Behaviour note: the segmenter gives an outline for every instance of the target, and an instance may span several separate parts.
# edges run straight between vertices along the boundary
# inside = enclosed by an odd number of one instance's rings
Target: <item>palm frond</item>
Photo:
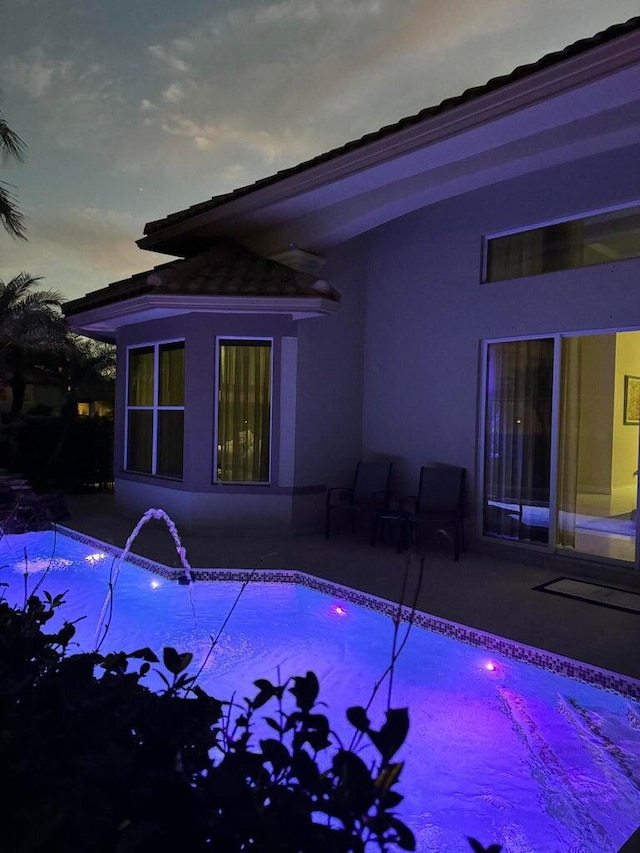
[[[16,275],[6,283],[0,280],[0,289],[14,294],[16,299],[21,297],[20,296],[28,291],[43,278],[40,276],[34,276],[24,270]]]
[[[26,312],[49,308],[59,308],[63,299],[59,292],[51,290],[47,290],[27,294],[14,306],[17,311]]]
[[[21,272],[7,282],[0,281],[0,312],[15,310],[22,305],[29,307],[36,307],[42,305],[53,305],[60,306],[63,298],[57,291],[49,290],[32,291],[34,287],[43,278],[39,276],[33,276],[26,272]]]
[[[14,132],[8,125],[1,111],[0,114],[0,154],[4,163],[11,157],[19,162],[24,162],[24,157],[26,150],[26,144],[17,133]]]
[[[9,185],[4,182],[0,181],[0,222],[7,232],[13,237],[26,240],[26,230],[25,217],[18,209],[15,202],[15,196],[7,188]]]

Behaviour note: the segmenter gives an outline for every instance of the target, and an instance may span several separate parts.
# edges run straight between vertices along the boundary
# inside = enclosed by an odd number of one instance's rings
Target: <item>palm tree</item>
[[[26,239],[26,229],[23,216],[15,205],[15,197],[10,186],[5,181],[0,181],[0,223],[11,236],[21,239]],[[26,146],[22,139],[9,127],[1,111],[0,112],[0,158],[4,164],[8,159],[12,159],[23,163]]]
[[[10,385],[13,395],[11,417],[15,418],[21,411],[27,382],[27,369],[39,367],[47,371],[56,371],[56,364],[63,362],[69,345],[66,323],[60,311],[61,295],[52,290],[33,290],[40,279],[23,272],[6,282],[0,281],[0,378]]]
[[[115,347],[110,344],[97,342],[69,332],[67,338],[67,347],[60,369],[67,388],[67,397],[63,413],[74,417],[77,413],[77,402],[80,397],[87,396],[97,399],[108,399],[112,397],[115,378]]]

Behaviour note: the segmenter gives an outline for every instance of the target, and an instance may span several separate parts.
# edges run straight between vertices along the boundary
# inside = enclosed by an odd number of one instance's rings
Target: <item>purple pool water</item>
[[[640,823],[640,702],[413,627],[396,669],[392,705],[410,709],[410,734],[400,756],[406,763],[400,788],[406,798],[398,810],[414,831],[419,850],[457,853],[468,849],[464,836],[502,844],[508,853],[614,853]],[[346,707],[368,703],[372,688],[388,664],[392,638],[392,620],[381,614],[294,584],[250,583],[202,674],[201,685],[222,699],[236,690],[248,696],[255,678],[284,678],[313,669],[320,678],[321,695],[339,732],[350,730],[342,721]],[[194,667],[200,664],[239,591],[240,583],[195,583],[191,608],[188,588],[125,562],[116,587],[114,616],[104,648],[131,650],[146,645],[159,649],[166,644],[195,654]],[[27,583],[30,590],[50,565],[43,588],[53,593],[67,591],[66,619],[86,618],[78,624],[77,640],[83,648],[92,649],[113,556],[74,540],[48,532],[0,539],[0,581],[10,583],[4,594],[14,604],[23,601],[26,551]],[[385,699],[381,694],[373,705],[372,718],[382,723]]]

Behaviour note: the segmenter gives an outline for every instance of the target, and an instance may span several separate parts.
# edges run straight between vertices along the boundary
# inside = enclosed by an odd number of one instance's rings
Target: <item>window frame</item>
[[[186,340],[183,336],[159,341],[131,344],[126,348],[124,441],[123,456],[123,470],[128,474],[157,477],[178,482],[182,482],[184,478],[184,427],[185,405],[184,398],[181,406],[159,405],[160,373],[160,353],[161,347],[173,344],[181,344],[184,352],[184,379],[186,379]],[[157,471],[158,462],[159,413],[165,411],[181,411],[183,415],[182,473],[179,477]],[[129,415],[130,411],[151,411],[152,415],[151,442],[151,471],[139,471],[128,467],[129,437]],[[153,349],[153,385],[152,404],[147,406],[131,405],[129,401],[130,385],[130,358],[132,350]]]
[[[212,484],[216,486],[227,486],[264,487],[273,485],[274,455],[274,413],[275,407],[274,392],[276,339],[272,336],[263,335],[259,336],[253,335],[249,336],[224,334],[215,336],[214,351],[214,376],[215,380],[214,395]],[[218,477],[218,452],[220,393],[220,355],[221,345],[225,343],[246,342],[269,343],[270,357],[269,373],[270,393],[269,420],[269,465],[268,478],[264,480],[223,480]]]
[[[594,266],[598,266],[601,264],[583,264],[578,266],[531,273],[499,279],[489,279],[489,246],[491,241],[506,237],[529,233],[541,229],[567,223],[584,221],[591,218],[634,208],[640,208],[640,198],[622,203],[593,209],[576,214],[542,220],[523,226],[493,232],[483,235],[482,242],[481,285],[487,285],[550,274],[556,272],[564,272]],[[637,259],[640,255],[602,261],[601,263],[615,263],[620,261]]]

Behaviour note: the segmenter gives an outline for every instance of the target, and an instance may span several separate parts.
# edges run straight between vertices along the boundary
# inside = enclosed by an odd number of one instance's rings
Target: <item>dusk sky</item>
[[[208,0],[2,0],[0,11],[0,108],[9,124],[29,145],[25,165],[0,165],[0,177],[15,186],[21,210],[26,214],[29,242],[16,241],[0,230],[0,279],[5,281],[22,270],[44,277],[44,284],[71,299],[169,259],[137,248],[145,222],[238,187],[334,148],[565,46],[639,13],[638,0]]]

